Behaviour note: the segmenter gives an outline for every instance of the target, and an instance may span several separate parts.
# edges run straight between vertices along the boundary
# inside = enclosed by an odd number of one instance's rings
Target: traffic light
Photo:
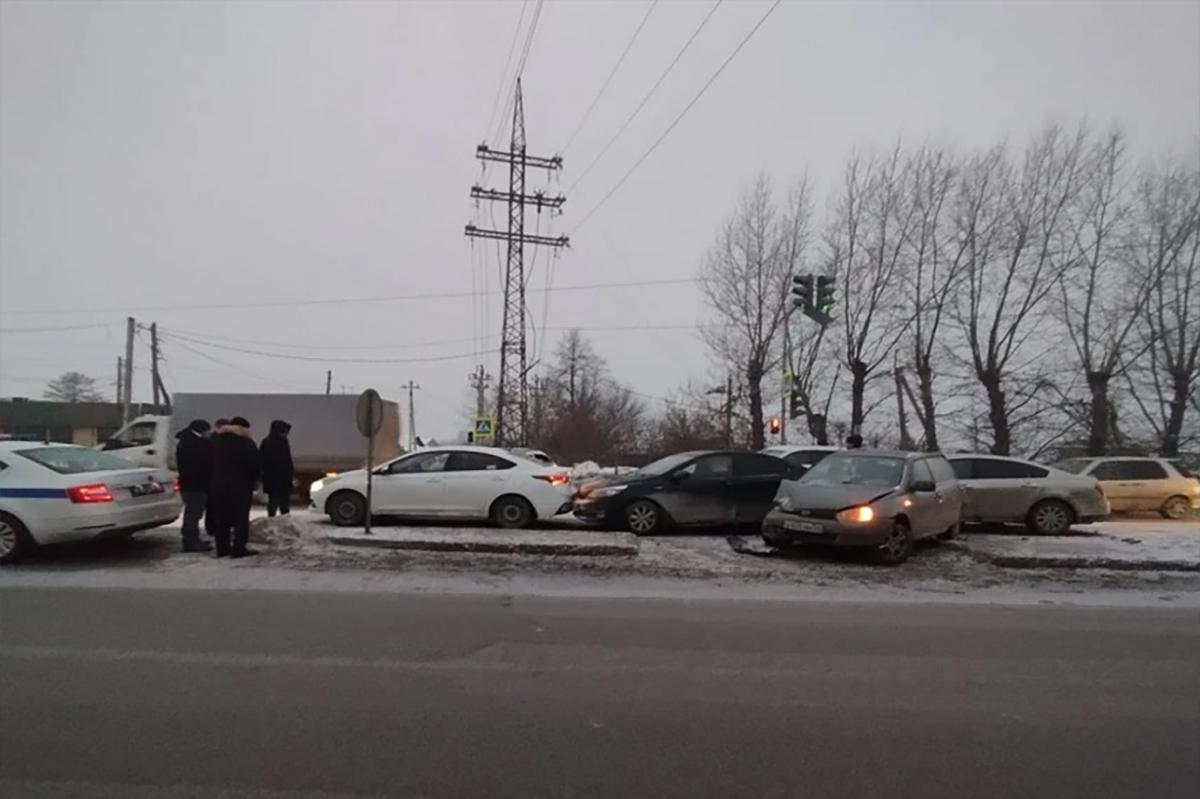
[[[801,392],[799,389],[799,382],[797,378],[793,377],[792,382],[792,388],[789,394],[789,418],[793,420],[802,417]]]
[[[810,273],[805,275],[793,275],[793,284],[792,293],[794,306],[806,312],[812,309],[814,296],[814,286],[813,277]]]
[[[778,435],[782,428],[782,422],[781,418],[776,416],[771,418],[769,422],[769,432],[773,435]]]
[[[822,314],[828,315],[834,306],[835,298],[835,277],[831,275],[819,275],[816,281],[816,290],[815,305],[817,310]]]

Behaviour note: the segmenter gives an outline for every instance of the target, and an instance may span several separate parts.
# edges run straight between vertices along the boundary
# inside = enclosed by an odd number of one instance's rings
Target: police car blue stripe
[[[48,499],[59,499],[68,497],[65,489],[38,488],[0,488],[0,498]]]

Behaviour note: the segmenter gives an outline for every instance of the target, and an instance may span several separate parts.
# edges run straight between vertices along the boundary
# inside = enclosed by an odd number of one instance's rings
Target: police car
[[[126,535],[173,522],[180,515],[181,505],[171,472],[136,467],[127,460],[108,453],[70,445],[0,440],[0,563],[17,562],[35,545]]]

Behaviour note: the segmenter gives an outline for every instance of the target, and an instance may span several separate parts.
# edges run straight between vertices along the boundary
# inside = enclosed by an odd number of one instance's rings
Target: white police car
[[[11,563],[20,559],[35,545],[122,535],[171,523],[180,515],[181,505],[171,472],[137,467],[113,454],[70,445],[0,440],[0,563]]]

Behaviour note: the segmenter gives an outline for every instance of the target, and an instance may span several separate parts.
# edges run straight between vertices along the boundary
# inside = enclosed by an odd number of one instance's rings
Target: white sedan
[[[509,528],[525,527],[537,519],[544,519],[570,511],[575,493],[569,473],[560,467],[546,466],[498,448],[460,446],[423,449],[375,467],[372,490],[372,514],[424,518],[487,519],[499,526]],[[357,470],[316,480],[310,491],[314,508],[324,512],[339,526],[362,525],[366,512],[366,470]]]
[[[34,545],[124,535],[174,522],[181,512],[181,502],[174,489],[174,478],[170,472],[136,467],[128,461],[112,454],[64,444],[0,441],[0,563],[18,562]]]

